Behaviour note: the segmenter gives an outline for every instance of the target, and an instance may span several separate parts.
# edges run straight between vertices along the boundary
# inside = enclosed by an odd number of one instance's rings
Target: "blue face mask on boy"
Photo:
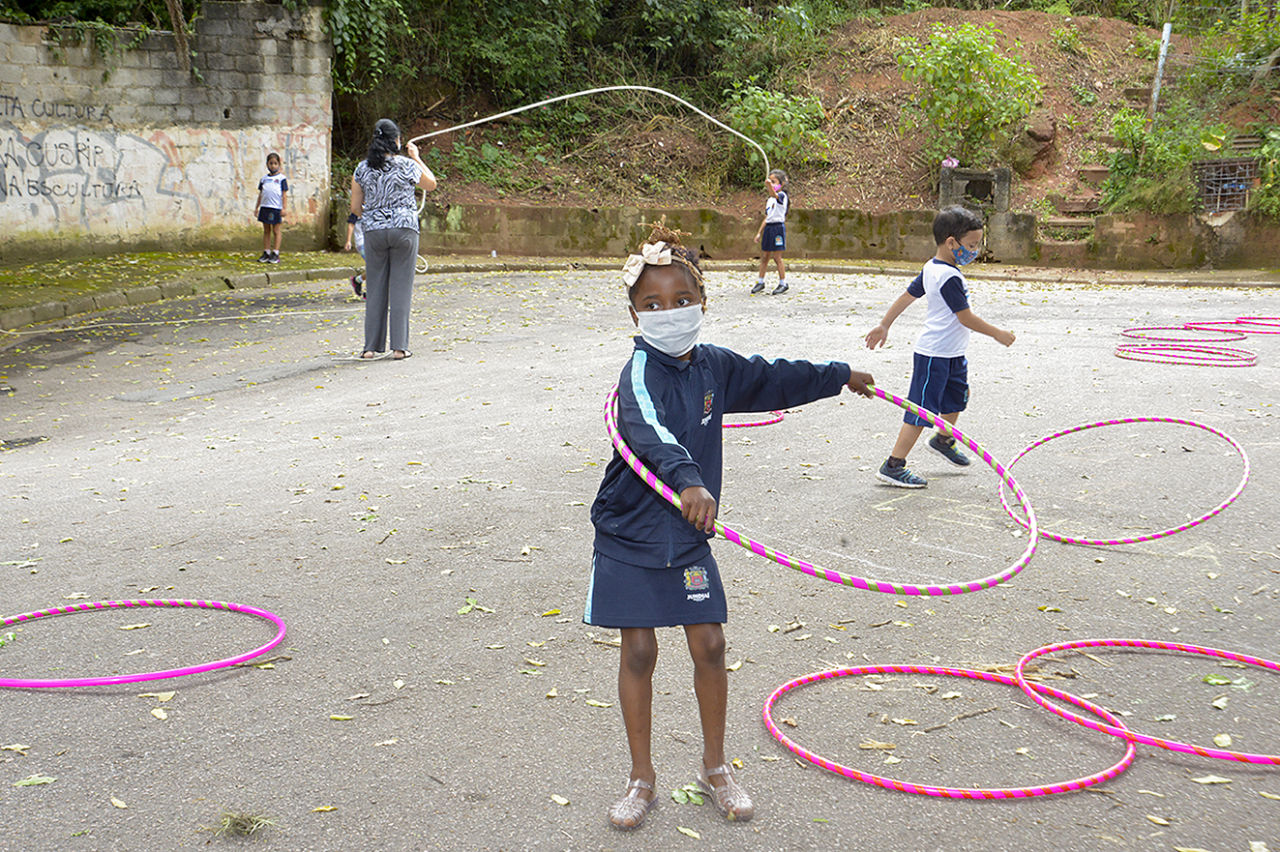
[[[964,266],[975,260],[978,255],[978,250],[971,250],[960,244],[957,249],[952,250],[953,256],[959,266]]]

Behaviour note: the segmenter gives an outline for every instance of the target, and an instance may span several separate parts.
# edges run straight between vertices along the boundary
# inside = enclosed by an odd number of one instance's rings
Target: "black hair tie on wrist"
[[[347,220],[347,224],[355,224],[359,221],[360,217],[354,213],[349,213]]]

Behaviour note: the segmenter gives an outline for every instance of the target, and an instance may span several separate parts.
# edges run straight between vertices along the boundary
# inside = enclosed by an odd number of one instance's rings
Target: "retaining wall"
[[[251,217],[268,151],[279,152],[290,187],[284,246],[313,249],[325,243],[330,203],[331,49],[318,8],[304,8],[298,15],[272,4],[204,0],[190,40],[193,71],[185,71],[173,33],[116,31],[118,51],[103,55],[88,42],[76,46],[71,29],[0,24],[0,233],[0,260],[63,253],[235,247],[250,251],[261,244],[261,227]]]
[[[665,214],[667,223],[693,235],[685,241],[714,258],[745,258],[759,255],[754,236],[760,220],[703,209],[639,208],[575,208],[429,204],[423,213],[421,243],[423,251],[512,255],[620,257],[632,251],[648,232],[637,223],[656,221]],[[1061,242],[1038,239],[1036,218],[1030,214],[994,213],[987,220],[985,261],[1011,264],[1122,269],[1189,269],[1209,266],[1221,269],[1266,269],[1280,267],[1280,223],[1241,212],[1209,218],[1193,216],[1103,215],[1096,218],[1093,236],[1088,240]],[[855,210],[793,210],[787,221],[787,256],[795,258],[865,259],[918,261],[933,255],[932,209],[872,215]]]

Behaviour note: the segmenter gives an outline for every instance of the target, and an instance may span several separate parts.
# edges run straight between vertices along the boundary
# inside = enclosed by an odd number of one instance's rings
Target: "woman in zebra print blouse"
[[[383,118],[376,123],[366,159],[356,166],[351,185],[351,215],[361,221],[365,242],[366,304],[362,358],[372,360],[383,356],[387,350],[388,335],[393,359],[400,360],[411,356],[408,346],[408,324],[419,237],[419,218],[414,193],[415,186],[431,192],[437,185],[434,175],[421,159],[416,145],[410,141],[406,148],[408,157],[399,155],[401,136],[395,121]]]

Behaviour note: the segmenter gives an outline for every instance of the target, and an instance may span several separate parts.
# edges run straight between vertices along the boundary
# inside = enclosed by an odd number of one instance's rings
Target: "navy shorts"
[[[762,252],[768,252],[785,251],[785,223],[766,223],[763,228],[760,247]]]
[[[688,566],[649,568],[631,565],[609,557],[596,550],[593,554],[590,582],[583,619],[584,623],[609,628],[645,628],[707,623],[725,623],[727,616],[726,598],[717,565],[710,554]]]
[[[260,206],[257,217],[259,221],[265,224],[280,224],[282,221],[282,210],[277,208],[261,207]]]
[[[907,399],[928,410],[940,414],[958,413],[966,409],[969,393],[967,378],[967,359],[963,356],[949,358],[930,356],[915,353],[913,372]],[[931,422],[905,411],[903,421],[908,425],[929,427]]]

